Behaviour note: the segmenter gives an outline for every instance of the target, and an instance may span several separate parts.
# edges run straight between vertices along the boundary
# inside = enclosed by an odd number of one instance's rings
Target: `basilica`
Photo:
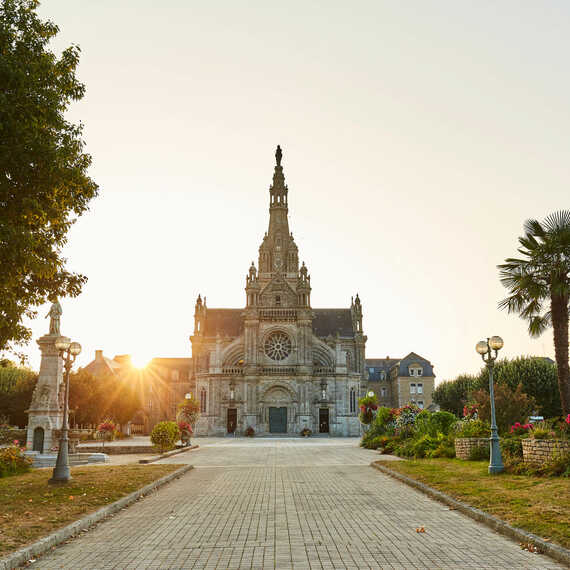
[[[339,436],[355,436],[360,434],[358,399],[366,392],[370,373],[366,364],[362,306],[357,294],[345,308],[319,309],[312,306],[310,274],[307,265],[299,263],[299,252],[288,224],[288,191],[282,165],[282,151],[278,145],[272,184],[269,190],[269,225],[259,248],[258,263],[250,265],[245,282],[245,308],[208,308],[205,297],[198,296],[195,307],[194,332],[190,338],[192,345],[192,373],[196,396],[200,400],[201,417],[196,427],[196,435],[223,435],[234,432],[243,434],[248,431],[257,435],[279,433],[298,434],[306,428],[313,433],[326,433]],[[394,395],[387,392],[378,394],[381,399],[392,400]],[[390,383],[390,369],[387,367],[386,388]],[[429,363],[418,356],[422,363],[432,373]]]

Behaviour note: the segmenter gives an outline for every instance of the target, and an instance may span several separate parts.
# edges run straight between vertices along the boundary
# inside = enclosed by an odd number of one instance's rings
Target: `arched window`
[[[356,411],[356,393],[355,389],[352,387],[350,388],[349,399],[350,413],[355,413]]]
[[[202,413],[206,413],[207,405],[207,393],[205,388],[201,388],[200,393],[200,412]]]

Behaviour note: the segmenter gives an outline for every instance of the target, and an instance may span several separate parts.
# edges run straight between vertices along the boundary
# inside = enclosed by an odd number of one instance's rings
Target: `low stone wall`
[[[79,444],[76,448],[77,451],[83,453],[87,452],[94,453],[105,453],[110,455],[121,454],[156,454],[157,452],[155,448],[151,445],[131,445],[133,446],[125,445],[102,445],[98,446],[88,445],[88,446]]]
[[[538,465],[546,463],[552,459],[557,454],[570,452],[570,441],[566,441],[553,439],[537,439],[529,438],[527,439],[522,439],[523,461],[526,463]]]
[[[22,446],[25,445],[26,441],[27,433],[26,429],[12,428],[0,428],[0,445],[12,444],[14,440],[18,440]]]
[[[464,460],[468,460],[470,456],[473,449],[479,447],[485,447],[489,446],[489,438],[455,438],[455,445],[456,457]]]

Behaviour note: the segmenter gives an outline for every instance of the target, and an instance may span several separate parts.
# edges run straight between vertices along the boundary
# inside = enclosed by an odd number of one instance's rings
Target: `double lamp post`
[[[498,351],[503,347],[504,343],[502,338],[498,336],[492,336],[486,340],[482,340],[476,344],[476,351],[480,354],[488,369],[489,373],[489,386],[491,413],[490,461],[488,471],[491,475],[503,472],[504,468],[502,460],[495,413],[494,391],[493,372],[495,360],[497,359]]]
[[[71,480],[69,460],[68,437],[68,421],[69,381],[71,368],[77,356],[81,351],[81,345],[77,342],[72,342],[64,337],[59,337],[55,343],[55,347],[63,361],[65,373],[64,380],[65,387],[64,398],[62,427],[56,464],[51,478],[48,482],[51,484],[64,484]]]

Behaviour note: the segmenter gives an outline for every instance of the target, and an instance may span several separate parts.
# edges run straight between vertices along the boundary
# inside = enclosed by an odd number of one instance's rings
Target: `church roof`
[[[326,337],[330,335],[335,336],[337,331],[341,337],[354,337],[351,313],[350,309],[313,309],[314,315],[312,326],[314,334],[319,337]]]
[[[204,332],[204,336],[209,337],[214,337],[219,334],[222,337],[226,336],[235,337],[241,335],[244,329],[243,320],[243,309],[215,309],[207,308]]]

